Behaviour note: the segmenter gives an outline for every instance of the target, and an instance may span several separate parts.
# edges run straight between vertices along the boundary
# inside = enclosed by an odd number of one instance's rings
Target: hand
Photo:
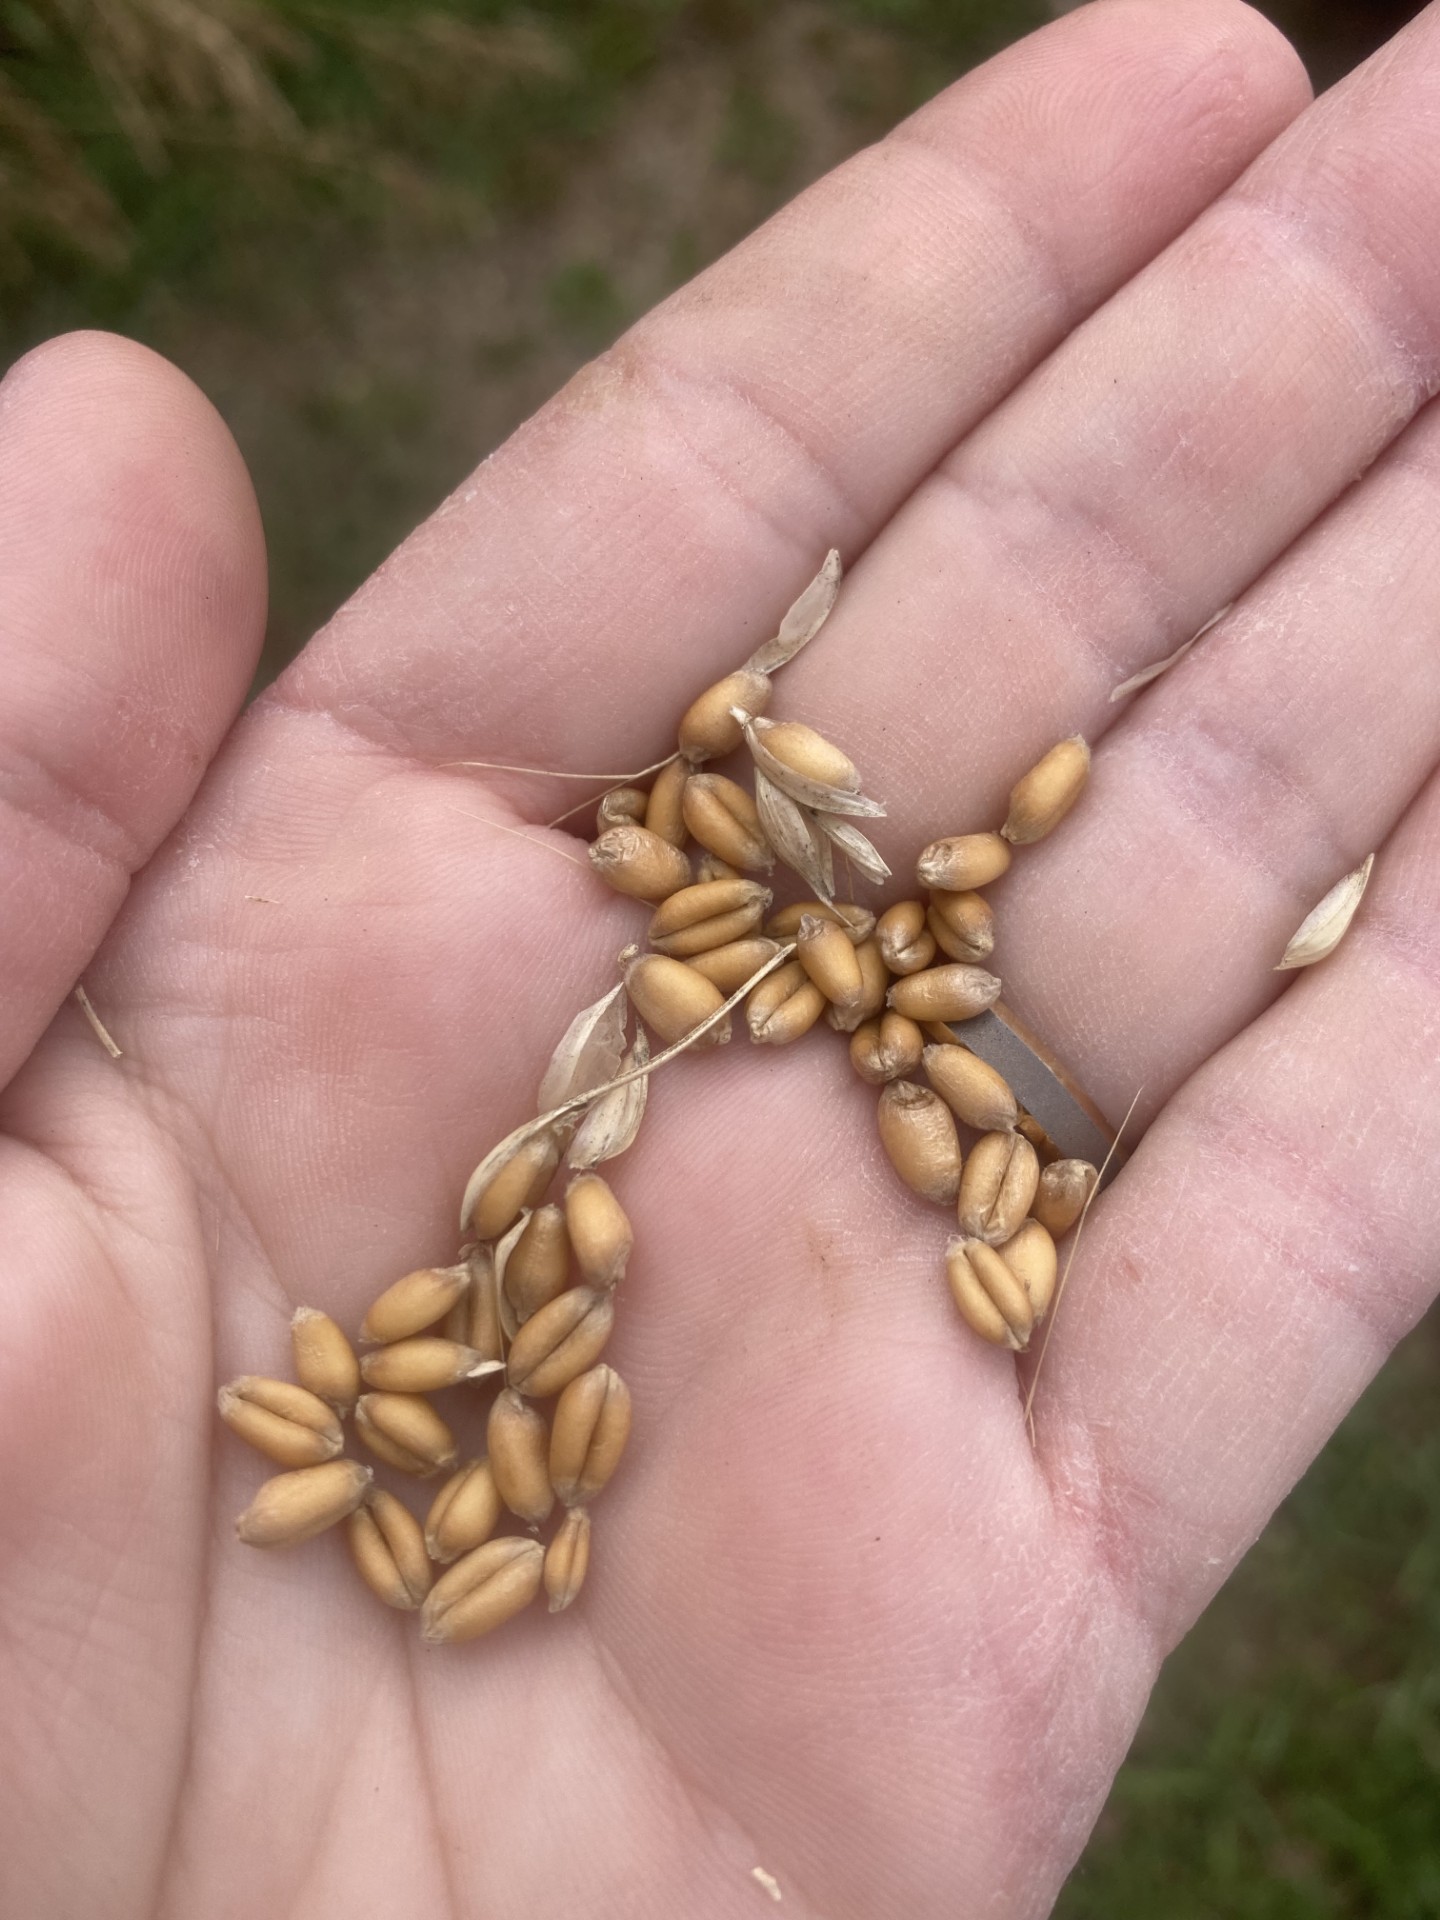
[[[1433,1289],[1440,982],[1436,489],[1440,344],[1440,14],[1308,112],[1297,61],[1261,19],[1227,0],[1105,0],[1011,50],[817,187],[582,374],[413,537],[232,731],[262,626],[263,554],[249,486],[222,428],[181,378],[138,348],[94,335],[58,341],[19,365],[0,395],[0,552],[9,647],[3,738],[3,1217],[6,1221],[0,1691],[7,1719],[0,1906],[19,1916],[731,1916],[764,1911],[760,1865],[800,1916],[1043,1915],[1095,1818],[1158,1667]],[[638,1236],[612,1352],[638,1407],[630,1455],[596,1509],[591,1586],[558,1622],[536,1610],[487,1642],[432,1652],[358,1586],[338,1535],[287,1554],[244,1549],[230,1527],[266,1469],[214,1421],[217,1380],[286,1367],[292,1305],[319,1304],[350,1325],[390,1278],[454,1252],[454,1207],[473,1162],[527,1113],[549,1048],[641,924],[542,823],[578,790],[456,768],[466,758],[621,772],[663,755],[685,702],[761,639],[830,543],[852,569],[831,625],[779,681],[774,708],[837,739],[892,811],[877,838],[902,879],[924,840],[994,823],[1011,780],[1054,739],[1080,729],[1098,749],[1084,805],[995,890],[1005,991],[1116,1116],[1140,1089],[1138,1152],[1091,1217],[1025,1433],[1013,1361],[958,1322],[940,1270],[948,1221],[897,1186],[874,1140],[873,1100],[828,1032],[773,1055],[736,1042],[659,1075],[639,1143],[613,1174]],[[1377,875],[1344,948],[1312,975],[1268,971],[1308,906],[1374,846]],[[1235,597],[1236,611],[1164,680],[1125,707],[1108,693]],[[108,1060],[67,996],[81,971],[125,1058]]]

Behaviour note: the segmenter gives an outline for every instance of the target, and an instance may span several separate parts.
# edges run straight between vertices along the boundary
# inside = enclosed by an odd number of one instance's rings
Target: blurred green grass
[[[228,417],[255,474],[271,546],[274,604],[266,670],[272,670],[470,467],[628,319],[714,257],[798,189],[975,60],[1049,14],[1041,0],[783,0],[444,0],[336,0],[0,0],[0,334],[8,356],[68,325],[110,325],[150,342],[192,372]],[[1415,1920],[1440,1914],[1440,1329],[1427,1322],[1384,1373],[1166,1670],[1095,1837],[1058,1910],[1062,1919]],[[1331,79],[1415,8],[1278,0],[1269,10],[1303,40],[1318,79]]]

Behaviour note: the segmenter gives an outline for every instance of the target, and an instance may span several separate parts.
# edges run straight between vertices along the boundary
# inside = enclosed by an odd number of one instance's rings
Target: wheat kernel
[[[469,1268],[462,1264],[446,1268],[429,1268],[413,1271],[391,1285],[372,1303],[361,1325],[361,1339],[371,1343],[389,1343],[424,1331],[439,1322],[465,1291],[469,1281]]]
[[[709,981],[726,997],[737,991],[778,952],[778,943],[764,936],[734,941],[691,957],[687,964]]]
[[[503,1504],[488,1459],[480,1459],[462,1465],[437,1491],[424,1524],[424,1543],[431,1559],[445,1565],[487,1541],[502,1517]]]
[[[1089,1162],[1074,1158],[1056,1160],[1042,1168],[1032,1213],[1055,1239],[1062,1237],[1078,1219],[1098,1178],[1097,1169]]]
[[[829,1025],[838,1032],[851,1033],[865,1020],[882,1014],[891,977],[876,940],[872,938],[858,945],[854,950],[862,981],[860,998],[856,1004],[846,1010],[832,1004],[825,1015]]]
[[[569,1271],[570,1243],[563,1209],[552,1202],[533,1211],[509,1255],[504,1272],[504,1290],[519,1325],[565,1289]]]
[[[845,929],[833,919],[807,914],[801,920],[796,935],[796,958],[810,979],[833,1006],[847,1013],[859,1007],[865,991],[856,948]]]
[[[565,1219],[574,1256],[585,1284],[600,1291],[615,1286],[624,1274],[633,1243],[632,1225],[607,1182],[598,1173],[583,1173],[570,1181],[565,1194]]]
[[[1031,844],[1045,837],[1071,810],[1087,784],[1090,768],[1090,750],[1084,738],[1077,735],[1056,744],[1011,789],[1007,819],[1000,832],[1013,844]]]
[[[472,1201],[467,1223],[469,1231],[481,1241],[497,1240],[515,1223],[526,1207],[535,1206],[543,1197],[558,1166],[562,1147],[556,1133],[548,1128],[523,1141],[494,1172]]]
[[[1018,1103],[1010,1086],[995,1068],[959,1044],[927,1046],[924,1053],[924,1070],[931,1084],[963,1124],[982,1133],[1015,1129],[1019,1115]]]
[[[430,1588],[432,1575],[420,1526],[402,1502],[388,1492],[371,1487],[365,1504],[353,1510],[347,1521],[348,1542],[352,1558],[364,1582],[383,1603],[400,1611],[418,1610]]]
[[[856,1031],[850,1043],[851,1062],[859,1076],[870,1084],[880,1085],[913,1072],[920,1064],[924,1043],[920,1027],[906,1017],[888,1011],[879,1018],[867,1020]]]
[[[624,974],[627,990],[638,1014],[667,1046],[681,1039],[717,1011],[726,997],[706,978],[684,962],[664,955],[644,954],[628,963]],[[697,1040],[696,1048],[707,1048],[728,1043],[730,1036],[729,1015]]]
[[[503,1360],[504,1341],[499,1312],[497,1280],[493,1250],[482,1243],[471,1250],[466,1263],[470,1277],[468,1288],[458,1304],[465,1313],[458,1336],[452,1332],[451,1337],[457,1337],[488,1361]]]
[[[677,849],[684,849],[687,836],[683,807],[684,790],[691,770],[684,758],[676,758],[661,768],[654,779],[648,798],[644,818],[644,828]]]
[[[998,978],[973,965],[953,963],[943,966],[933,967],[898,980],[890,988],[887,997],[888,1006],[918,1022],[967,1020],[988,1009],[1000,995],[1001,983]]]
[[[694,764],[727,755],[740,746],[743,735],[741,723],[734,718],[731,710],[736,707],[752,715],[763,715],[771,698],[772,684],[766,673],[743,669],[726,676],[699,695],[681,718],[678,733],[679,750]]]
[[[342,1417],[351,1411],[359,1391],[360,1379],[357,1359],[348,1339],[337,1323],[328,1315],[314,1308],[302,1306],[295,1310],[291,1323],[293,1361],[299,1384],[332,1406]]]
[[[745,1007],[745,1018],[753,1043],[764,1045],[784,1045],[799,1039],[821,1018],[828,1004],[823,993],[808,977],[798,961],[792,960],[761,981],[748,998]]]
[[[583,1506],[569,1510],[546,1551],[543,1568],[544,1586],[549,1599],[549,1611],[553,1614],[568,1608],[580,1591],[587,1571],[590,1547],[591,1517]]]
[[[825,903],[818,900],[803,900],[785,906],[771,917],[764,930],[767,935],[781,941],[795,938],[803,917],[814,916],[836,921],[847,929],[853,943],[858,946],[873,935],[876,924],[875,915],[868,909],[850,902]]]
[[[774,851],[764,834],[754,798],[738,783],[718,774],[693,774],[687,783],[684,796],[684,821],[692,837],[707,853],[736,869],[769,871],[774,865]]]
[[[700,883],[683,889],[663,903],[652,918],[648,932],[650,943],[657,951],[675,958],[685,958],[751,935],[758,928],[773,897],[769,890],[752,881],[743,878]]]
[[[643,825],[649,797],[644,789],[636,786],[621,786],[611,790],[602,797],[597,807],[597,832],[602,833],[611,827],[621,825]]]
[[[1035,1325],[1041,1324],[1048,1310],[1054,1294],[1058,1268],[1058,1258],[1054,1240],[1041,1222],[1034,1218],[1026,1220],[1017,1233],[999,1246],[998,1251],[1023,1286],[1030,1303]]]
[[[917,863],[917,879],[922,887],[954,891],[968,891],[996,880],[1008,870],[1012,857],[1010,845],[998,832],[944,837],[923,849]]]
[[[920,971],[932,964],[937,944],[926,923],[927,911],[925,904],[917,899],[898,902],[879,917],[875,935],[886,966],[892,973],[903,976]]]
[[[429,1645],[451,1644],[476,1638],[499,1627],[524,1609],[540,1590],[545,1550],[535,1541],[511,1536],[489,1541],[458,1561],[436,1581],[421,1610],[421,1637]]]
[[[491,1406],[487,1427],[488,1460],[496,1489],[507,1508],[530,1525],[542,1525],[555,1504],[548,1469],[548,1430],[544,1416],[512,1389],[505,1388]]]
[[[689,862],[682,851],[641,825],[621,825],[606,829],[590,846],[589,857],[593,869],[615,890],[630,897],[656,903],[690,882]]]
[[[1014,1236],[1028,1215],[1038,1187],[1039,1165],[1034,1147],[1018,1132],[997,1131],[984,1134],[970,1151],[959,1187],[958,1222],[963,1235],[994,1246]]]
[[[561,1393],[554,1412],[549,1452],[549,1470],[552,1487],[566,1507],[586,1503],[608,1483],[619,1461],[631,1431],[632,1411],[630,1392],[613,1368],[601,1364],[576,1377]]]
[[[317,1465],[334,1459],[343,1449],[343,1434],[335,1410],[316,1395],[292,1383],[255,1376],[243,1376],[220,1388],[217,1399],[220,1417],[237,1436],[281,1466],[296,1469]]]
[[[952,960],[973,963],[985,960],[993,950],[995,942],[993,911],[981,894],[973,891],[952,892],[936,889],[931,893],[927,916],[927,927],[938,949]]]
[[[438,1413],[419,1395],[387,1391],[373,1391],[359,1396],[354,1415],[358,1434],[371,1451],[397,1469],[417,1477],[428,1477],[454,1467],[458,1454],[453,1434]]]
[[[764,748],[783,766],[809,781],[850,793],[859,793],[861,785],[860,773],[846,754],[805,723],[792,722],[765,723],[762,735]]]
[[[431,1393],[498,1370],[498,1364],[466,1345],[442,1337],[417,1336],[379,1347],[366,1354],[361,1361],[361,1373],[368,1387],[407,1394]]]
[[[587,1287],[575,1287],[541,1309],[517,1332],[508,1356],[507,1380],[510,1387],[530,1398],[549,1398],[597,1361],[613,1327],[614,1311],[612,1294]]]
[[[971,1328],[986,1340],[1019,1352],[1026,1348],[1034,1322],[1031,1308],[1023,1284],[1011,1271],[996,1249],[955,1235],[948,1244],[946,1259],[947,1278],[957,1307]]]
[[[883,1087],[877,1110],[880,1139],[893,1167],[906,1185],[921,1196],[941,1204],[953,1203],[960,1188],[962,1159],[955,1122],[948,1108],[933,1092],[910,1081],[896,1080]]]
[[[238,1538],[246,1544],[264,1547],[294,1544],[311,1538],[345,1518],[359,1505],[373,1481],[370,1469],[351,1459],[339,1459],[274,1476],[262,1484],[247,1510],[235,1521]]]

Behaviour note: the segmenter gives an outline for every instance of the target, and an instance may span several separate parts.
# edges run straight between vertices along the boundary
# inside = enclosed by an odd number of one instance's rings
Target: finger
[[[1331,885],[1383,842],[1440,757],[1440,565],[1433,544],[1435,490],[1440,478],[1440,409],[1432,405],[1353,492],[1283,558],[1200,648],[1143,697],[1103,743],[1086,804],[1054,837],[1021,859],[1001,902],[1007,993],[1062,1050],[1100,1104],[1118,1116],[1140,1088],[1141,1127],[1177,1085],[1282,991],[1289,977],[1273,972],[1290,934]]]
[[[1222,0],[1109,0],[1065,18],[991,62],[808,193],[589,368],[464,486],[312,644],[278,696],[303,707],[334,707],[366,734],[429,756],[468,755],[577,768],[653,759],[658,717],[679,712],[709,672],[729,669],[758,641],[831,543],[853,556],[939,457],[1080,319],[1176,233],[1302,105],[1304,83],[1291,52],[1255,13]]]
[[[73,986],[125,897],[130,880],[186,806],[248,687],[262,634],[265,598],[263,542],[250,483],[230,436],[209,404],[178,371],[140,346],[97,333],[58,339],[21,360],[0,388],[0,581],[6,697],[0,711],[0,1085],[9,1079]]]
[[[1440,855],[1440,779],[1432,780],[1385,850],[1361,912],[1342,946],[1184,1086],[1100,1208],[1079,1261],[1035,1402],[1041,1451],[1065,1511],[1091,1529],[1105,1564],[1162,1648],[1174,1641],[1221,1582],[1393,1345],[1428,1305],[1440,1276],[1434,1238],[1440,1113],[1440,915],[1433,881]]]

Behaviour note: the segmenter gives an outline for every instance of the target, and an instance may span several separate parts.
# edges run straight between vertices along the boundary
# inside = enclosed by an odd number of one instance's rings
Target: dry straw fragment
[[[591,1518],[586,1508],[576,1507],[569,1510],[545,1553],[543,1579],[551,1614],[567,1609],[579,1593],[587,1572],[590,1548]]]
[[[465,1291],[470,1281],[470,1269],[465,1263],[446,1268],[426,1268],[409,1273],[391,1285],[372,1304],[361,1323],[361,1340],[372,1343],[388,1343],[425,1331],[442,1319]]]
[[[1376,856],[1372,851],[1361,865],[1335,884],[1306,917],[1289,942],[1275,970],[1291,970],[1310,966],[1327,957],[1338,945],[1350,926],[1368,884]]]
[[[584,1173],[571,1180],[565,1193],[564,1216],[574,1257],[585,1284],[599,1291],[614,1287],[623,1276],[633,1244],[632,1224],[607,1182],[595,1173]]]
[[[929,1045],[924,1052],[924,1070],[931,1084],[963,1124],[983,1134],[1016,1128],[1020,1106],[1010,1086],[995,1068],[959,1044]]]
[[[889,989],[887,1000],[890,1007],[921,1023],[937,1021],[963,1021],[974,1017],[994,1004],[1001,992],[1001,982],[997,977],[975,966],[962,963],[930,968],[897,981]]]
[[[775,637],[756,650],[747,663],[747,669],[769,674],[790,662],[819,632],[834,605],[842,575],[839,550],[831,549],[814,579],[806,586],[788,610]]]
[[[1006,1264],[1021,1282],[1031,1305],[1034,1323],[1041,1324],[1048,1310],[1055,1291],[1058,1267],[1058,1256],[1054,1240],[1041,1222],[1033,1218],[1025,1221],[1018,1231],[997,1249]]]
[[[826,1017],[829,1025],[840,1033],[853,1033],[864,1020],[881,1015],[885,1008],[886,996],[891,977],[876,940],[872,939],[856,945],[855,955],[861,978],[860,997],[846,1008],[834,1003],[828,1008]]]
[[[831,842],[818,828],[812,815],[757,769],[755,776],[755,798],[763,830],[781,862],[792,870],[827,903],[834,894],[833,856]]]
[[[540,1589],[545,1550],[536,1541],[513,1537],[488,1541],[455,1563],[433,1586],[421,1610],[421,1634],[426,1644],[449,1644],[476,1638],[504,1624],[531,1603]]]
[[[891,877],[891,870],[871,841],[852,822],[824,812],[816,812],[816,823],[827,837],[846,857],[852,866],[873,884],[880,885]]]
[[[754,798],[736,782],[718,774],[695,774],[687,783],[684,798],[684,819],[691,835],[707,852],[736,869],[768,871],[774,865],[774,852],[764,834]]]
[[[585,1503],[604,1488],[615,1471],[630,1434],[632,1416],[631,1396],[620,1376],[610,1366],[601,1364],[576,1377],[561,1393],[554,1412],[549,1453],[549,1472],[553,1489],[566,1507]]]
[[[487,1423],[487,1449],[490,1468],[499,1496],[512,1513],[534,1527],[543,1524],[555,1504],[548,1468],[548,1429],[544,1416],[511,1388],[504,1389],[493,1403]]]
[[[877,1110],[880,1139],[893,1167],[907,1186],[924,1198],[940,1204],[954,1203],[961,1183],[962,1157],[956,1126],[951,1113],[935,1093],[910,1081],[897,1080],[883,1087]]]
[[[462,1464],[435,1494],[424,1525],[424,1544],[431,1560],[446,1565],[488,1540],[501,1520],[503,1504],[488,1458]]]
[[[348,1542],[353,1561],[364,1582],[383,1603],[400,1611],[418,1610],[430,1588],[432,1573],[421,1528],[402,1502],[388,1492],[371,1487],[365,1503],[350,1514],[347,1523]]]
[[[936,940],[927,927],[927,909],[924,901],[908,900],[893,905],[877,920],[875,936],[883,959],[891,973],[903,976],[923,970],[933,962],[936,950]]]
[[[334,1459],[343,1449],[343,1433],[334,1408],[302,1386],[258,1376],[243,1376],[221,1387],[218,1394],[219,1416],[236,1435],[281,1466],[295,1469],[317,1465]]]
[[[615,1320],[612,1293],[588,1287],[574,1287],[541,1309],[520,1329],[512,1343],[507,1364],[508,1387],[530,1398],[547,1398],[561,1391],[569,1382],[594,1364],[607,1342]]]
[[[641,825],[621,825],[604,830],[588,849],[591,868],[617,892],[646,901],[659,902],[690,881],[689,861],[683,852]]]
[[[441,1337],[421,1335],[379,1347],[364,1355],[360,1368],[367,1386],[405,1394],[422,1394],[437,1391],[502,1370],[501,1360],[487,1358],[467,1345]]]
[[[249,1507],[236,1520],[237,1537],[245,1544],[264,1547],[295,1544],[311,1538],[348,1516],[361,1503],[372,1483],[371,1469],[349,1459],[339,1459],[271,1477],[259,1488]]]
[[[687,831],[684,815],[684,794],[690,771],[686,760],[676,757],[661,768],[654,781],[648,798],[644,820],[645,828],[677,849],[684,849]]]
[[[329,1315],[311,1307],[301,1306],[295,1310],[291,1324],[293,1362],[299,1384],[331,1405],[342,1416],[350,1413],[360,1389],[359,1365],[352,1346],[341,1328]]]
[[[628,1005],[623,984],[613,988],[592,1005],[575,1016],[554,1051],[537,1093],[537,1112],[545,1112],[563,1104],[572,1097],[596,1089],[614,1077],[624,1052]]]
[[[355,1429],[366,1446],[389,1465],[415,1477],[427,1477],[453,1468],[459,1453],[451,1429],[425,1399],[415,1394],[374,1390],[361,1395],[355,1406]]]
[[[969,1239],[996,1245],[1013,1237],[1028,1215],[1038,1187],[1039,1163],[1034,1146],[1019,1132],[997,1131],[984,1134],[968,1155],[958,1193],[958,1221],[961,1231]]]
[[[1115,703],[1140,690],[1167,672],[1187,654],[1200,638],[1211,631],[1232,609],[1234,602],[1228,602],[1212,615],[1194,634],[1166,656],[1142,669],[1115,687],[1110,694],[1110,703]]]
[[[1012,1272],[999,1252],[985,1243],[956,1235],[948,1243],[945,1268],[952,1295],[963,1318],[983,1339],[1018,1352],[1026,1349],[1034,1323],[1033,1311],[1022,1281]]]
[[[938,889],[932,891],[926,918],[927,927],[939,949],[952,960],[973,963],[985,960],[994,949],[994,913],[982,895],[974,891],[953,892]]]
[[[822,1018],[828,1004],[822,991],[810,980],[798,960],[789,960],[753,990],[746,1005],[746,1023],[754,1044],[775,1046],[789,1044],[803,1036]]]
[[[850,1058],[857,1074],[869,1084],[880,1085],[914,1072],[920,1064],[924,1045],[924,1036],[917,1024],[903,1016],[887,1011],[880,1018],[867,1020],[857,1029],[850,1043]]]
[[[471,1249],[466,1262],[470,1277],[469,1285],[445,1321],[446,1335],[471,1348],[488,1361],[503,1360],[504,1340],[499,1310],[498,1285],[493,1249],[482,1244]]]
[[[693,877],[696,883],[718,879],[731,879],[741,877],[738,870],[714,854],[702,850],[695,861]]]
[[[721,1009],[725,996],[712,983],[681,960],[658,954],[642,954],[627,964],[624,977],[626,988],[639,1016],[669,1045],[692,1033]],[[731,1034],[728,1015],[700,1036],[695,1045],[707,1048],[728,1043]]]
[[[1010,845],[997,831],[941,838],[923,849],[917,862],[917,878],[921,886],[949,891],[969,891],[993,882],[1008,870],[1013,858]]]
[[[1000,832],[1013,844],[1033,844],[1046,836],[1063,820],[1077,802],[1088,781],[1091,756],[1087,742],[1079,734],[1062,741],[1048,751],[1011,789],[1007,818]]]
[[[625,1153],[634,1142],[647,1106],[649,1077],[635,1079],[597,1100],[585,1114],[566,1158],[568,1166],[577,1171],[585,1171]],[[650,1049],[647,1033],[637,1024],[637,1034],[622,1064],[622,1071],[630,1072],[649,1063]],[[769,954],[758,959],[733,982],[737,987]],[[732,990],[708,972],[706,976],[724,992]],[[732,952],[734,948],[722,948],[717,952]],[[769,947],[773,952],[773,943],[757,943]]]
[[[1096,1167],[1083,1159],[1069,1158],[1057,1160],[1042,1168],[1035,1200],[1032,1207],[1034,1215],[1055,1239],[1062,1237],[1078,1219],[1098,1179]]]
[[[517,1325],[523,1324],[532,1314],[566,1289],[571,1249],[563,1211],[558,1205],[550,1204],[538,1209],[527,1218],[503,1266],[503,1289]]]

